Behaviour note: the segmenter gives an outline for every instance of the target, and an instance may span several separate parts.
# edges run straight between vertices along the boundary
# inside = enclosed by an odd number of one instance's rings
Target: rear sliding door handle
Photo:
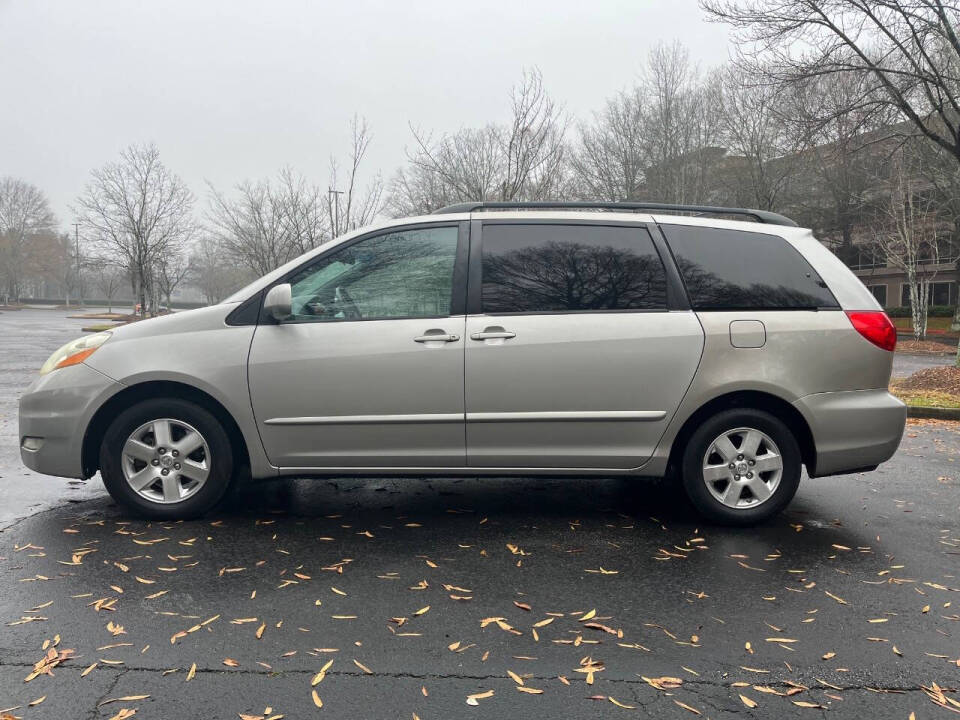
[[[444,343],[456,342],[460,340],[460,336],[456,334],[448,334],[440,332],[442,333],[428,334],[430,333],[424,335],[415,337],[414,341],[419,343],[438,342],[446,342]]]
[[[470,335],[471,340],[480,341],[491,339],[499,339],[504,340],[516,337],[516,333],[504,330],[503,328],[497,327],[490,327],[481,332],[475,332]]]

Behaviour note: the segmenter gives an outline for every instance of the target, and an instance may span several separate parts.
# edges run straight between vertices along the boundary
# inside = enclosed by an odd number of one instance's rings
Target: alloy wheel
[[[703,480],[711,495],[724,506],[735,509],[755,508],[770,499],[779,485],[783,474],[783,460],[779,448],[768,435],[754,428],[741,427],[726,431],[715,439],[708,447],[703,459],[702,470]]]
[[[123,445],[121,463],[126,483],[141,497],[154,503],[167,504],[180,502],[196,494],[206,482],[209,475],[211,458],[208,443],[199,431],[187,423],[177,419],[161,418],[143,424],[131,433]]]

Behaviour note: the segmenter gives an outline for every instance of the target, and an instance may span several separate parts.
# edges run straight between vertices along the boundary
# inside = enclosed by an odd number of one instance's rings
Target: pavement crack
[[[108,699],[115,689],[119,682],[130,670],[129,668],[124,668],[118,670],[115,676],[109,684],[102,695],[97,698],[88,716],[89,720],[93,720],[99,716],[99,708],[102,702]]]

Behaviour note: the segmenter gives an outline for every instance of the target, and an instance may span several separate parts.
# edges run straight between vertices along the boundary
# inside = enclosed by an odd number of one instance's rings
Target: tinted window
[[[666,281],[663,266],[647,232],[643,228],[579,225],[522,224],[518,225],[484,224],[482,233],[482,310],[489,313],[523,312],[534,313],[584,311],[665,309],[666,305]]]
[[[290,279],[292,290],[292,315],[288,322],[317,322],[442,316],[450,314],[453,273],[456,254],[458,231],[456,227],[439,227],[395,232],[364,239],[334,252],[300,271]]]
[[[665,225],[663,229],[687,288],[692,306],[702,310],[830,308],[839,307],[834,297],[819,276],[800,253],[781,237],[767,234],[691,226]]]

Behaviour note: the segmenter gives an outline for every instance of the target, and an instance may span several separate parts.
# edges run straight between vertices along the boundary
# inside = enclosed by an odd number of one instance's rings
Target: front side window
[[[433,317],[450,315],[452,286],[457,247],[458,227],[434,227],[393,232],[361,240],[330,254],[302,269],[290,278],[292,293],[292,315],[286,322],[316,322]]]
[[[838,309],[839,305],[824,282],[803,256],[782,237],[763,233],[694,226],[664,225],[663,230],[686,286],[693,308],[698,310],[781,309]]]
[[[534,313],[633,310],[661,310],[666,308],[666,279],[663,265],[646,230],[638,227],[538,224],[484,224],[482,232],[482,312],[487,313]]]

